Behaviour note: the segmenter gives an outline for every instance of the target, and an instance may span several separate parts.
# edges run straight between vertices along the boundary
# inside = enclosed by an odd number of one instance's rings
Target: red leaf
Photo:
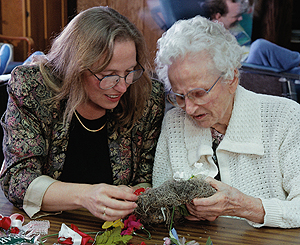
[[[10,230],[10,232],[14,234],[18,234],[19,232],[19,228],[17,227],[12,227]]]
[[[138,196],[141,195],[144,191],[145,193],[145,188],[140,188],[136,190],[135,190],[134,194]]]
[[[8,230],[10,227],[11,223],[11,219],[8,217],[3,217],[0,221],[0,227],[6,230]]]

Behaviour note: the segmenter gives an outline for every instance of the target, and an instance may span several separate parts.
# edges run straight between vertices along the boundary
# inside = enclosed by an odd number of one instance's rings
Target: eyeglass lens
[[[124,78],[126,83],[130,85],[137,81],[142,75],[144,70],[140,69],[139,70],[135,70],[130,72],[124,77],[122,77],[118,75],[114,75],[106,76],[103,78],[101,80],[99,84],[100,88],[104,89],[108,89],[114,87],[120,80],[120,78]]]
[[[170,91],[170,92],[167,96],[167,97],[171,104],[172,104],[175,106],[184,107],[185,105],[185,100],[187,96],[192,102],[199,105],[207,103],[209,100],[209,93],[216,84],[220,79],[222,76],[222,75],[218,77],[218,78],[214,83],[209,90],[201,89],[203,88],[198,88],[191,90],[185,95],[178,94]]]
[[[205,104],[209,100],[207,91],[203,89],[199,88],[200,89],[195,89],[190,91],[186,96],[180,95],[179,95],[172,93],[168,94],[168,98],[171,103],[176,106],[183,107],[185,106],[185,97],[187,97],[191,100],[196,104]]]

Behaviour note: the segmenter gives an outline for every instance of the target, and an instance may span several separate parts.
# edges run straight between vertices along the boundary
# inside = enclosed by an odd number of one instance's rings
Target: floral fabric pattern
[[[43,78],[38,66],[19,66],[12,73],[12,77],[8,85],[9,100],[7,109],[1,120],[1,124],[4,130],[3,148],[5,159],[3,168],[0,176],[1,186],[7,198],[16,206],[21,208],[27,188],[34,179],[42,175],[47,175],[58,180],[63,168],[69,137],[69,125],[63,127],[64,102],[50,104],[49,99],[53,96],[44,83]],[[118,185],[135,185],[139,183],[151,183],[154,155],[164,113],[164,92],[163,85],[158,82],[153,82],[151,96],[144,110],[143,116],[128,133],[126,128],[118,127],[115,131],[111,111],[107,111],[108,115],[107,129],[110,158],[113,174],[113,184]]]

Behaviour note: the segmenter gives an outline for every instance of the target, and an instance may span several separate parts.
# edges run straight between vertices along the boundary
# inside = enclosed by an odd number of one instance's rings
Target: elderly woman
[[[166,32],[158,41],[158,49],[156,61],[158,75],[164,82],[169,91],[168,99],[176,108],[169,110],[164,119],[155,157],[153,177],[153,186],[157,187],[169,179],[176,178],[187,179],[192,176],[203,175],[208,176],[207,180],[218,192],[209,198],[194,199],[187,207],[191,215],[187,218],[191,220],[206,220],[213,221],[219,216],[234,216],[246,219],[250,224],[256,227],[267,226],[287,228],[300,227],[300,162],[299,158],[300,150],[299,140],[300,136],[300,105],[289,99],[253,93],[239,86],[239,73],[240,59],[242,51],[235,39],[221,24],[212,22],[204,18],[197,16],[192,19],[179,21]]]
[[[136,206],[137,197],[133,192],[140,186],[151,186],[152,170],[156,145],[160,131],[164,108],[164,90],[160,83],[151,81],[148,74],[149,66],[145,41],[138,29],[126,18],[113,9],[106,7],[94,7],[79,13],[54,41],[49,53],[35,64],[17,67],[12,73],[12,77],[8,84],[9,99],[7,109],[1,121],[4,131],[3,147],[5,158],[1,174],[1,186],[7,198],[16,206],[23,209],[31,217],[36,217],[44,212],[53,212],[83,208],[87,209],[98,218],[105,220],[115,220],[130,214]]]

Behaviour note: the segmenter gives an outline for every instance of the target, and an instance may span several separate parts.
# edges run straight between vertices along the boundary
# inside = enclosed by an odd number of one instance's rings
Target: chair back
[[[0,42],[4,43],[8,43],[13,45],[14,49],[14,61],[18,61],[23,62],[26,58],[30,56],[30,55],[34,50],[33,51],[34,46],[34,42],[32,38],[28,37],[18,36],[8,36],[0,34]]]

